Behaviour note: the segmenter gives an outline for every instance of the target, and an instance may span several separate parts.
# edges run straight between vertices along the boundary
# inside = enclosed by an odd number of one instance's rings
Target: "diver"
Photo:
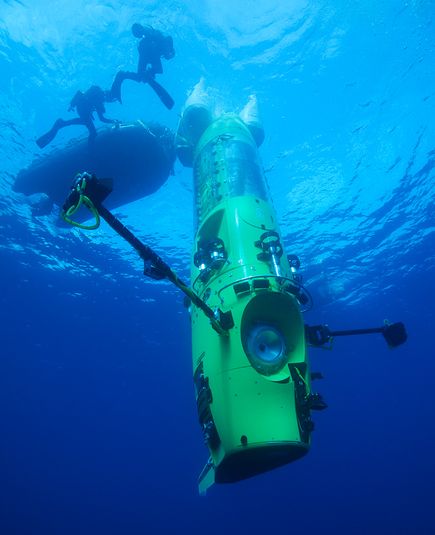
[[[175,56],[172,37],[166,35],[150,26],[143,26],[138,23],[133,23],[131,30],[134,36],[139,39],[138,48],[139,56],[137,72],[119,71],[115,76],[110,93],[112,101],[118,100],[122,104],[121,89],[123,81],[127,79],[135,81],[149,84],[159,97],[165,106],[169,109],[173,108],[174,103],[173,99],[161,85],[155,81],[155,74],[163,74],[163,70],[161,58],[168,60]]]
[[[93,85],[84,93],[78,90],[71,101],[68,111],[77,110],[78,118],[69,120],[57,119],[50,130],[36,140],[37,145],[42,148],[49,144],[55,137],[60,129],[72,125],[81,125],[86,126],[89,132],[89,142],[92,143],[97,135],[97,132],[94,123],[94,118],[93,113],[96,112],[101,122],[113,124],[117,124],[118,120],[109,119],[104,116],[105,112],[104,102],[110,102],[109,92],[102,90],[99,86]]]

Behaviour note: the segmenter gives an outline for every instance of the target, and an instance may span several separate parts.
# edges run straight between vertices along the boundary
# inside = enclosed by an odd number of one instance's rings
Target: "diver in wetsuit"
[[[72,125],[82,125],[86,126],[89,132],[89,142],[93,141],[98,134],[94,125],[94,120],[93,113],[96,112],[101,122],[113,124],[119,122],[115,120],[104,117],[105,111],[104,102],[110,102],[108,92],[104,91],[98,86],[92,86],[84,93],[80,91],[76,93],[71,101],[68,111],[76,110],[79,117],[74,119],[69,120],[57,119],[51,129],[35,141],[41,149],[49,144],[55,137],[60,129]]]
[[[169,109],[173,108],[174,103],[173,99],[161,85],[155,81],[155,74],[163,74],[163,70],[161,58],[168,60],[174,57],[175,54],[172,37],[166,35],[150,26],[143,26],[138,23],[133,23],[131,30],[134,36],[140,40],[138,46],[139,58],[137,72],[121,71],[117,73],[111,88],[111,101],[117,100],[122,103],[121,92],[122,82],[127,79],[135,81],[149,84],[159,97],[165,106]]]

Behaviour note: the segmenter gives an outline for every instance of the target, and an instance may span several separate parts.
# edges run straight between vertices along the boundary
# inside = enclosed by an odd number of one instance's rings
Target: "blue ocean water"
[[[434,462],[434,301],[435,5],[431,0],[373,2],[254,0],[129,1],[5,0],[0,4],[0,149],[1,306],[0,413],[0,533],[9,534],[233,533],[434,534]],[[317,416],[311,452],[300,461],[241,483],[215,486],[204,499],[198,496],[196,482],[207,456],[197,420],[191,370],[190,325],[181,294],[168,284],[144,280],[137,256],[104,225],[94,233],[58,227],[56,209],[49,216],[32,216],[31,199],[10,190],[16,174],[42,153],[34,142],[67,108],[73,93],[94,83],[108,88],[117,70],[135,68],[138,54],[129,27],[138,20],[173,35],[176,54],[159,78],[177,102],[173,111],[166,110],[147,86],[125,83],[123,105],[107,104],[107,115],[122,120],[155,120],[175,129],[187,94],[203,76],[219,108],[239,112],[251,92],[257,95],[267,136],[261,153],[287,252],[299,254],[306,284],[316,305],[304,318],[308,324],[324,322],[339,329],[380,325],[385,318],[405,322],[409,335],[407,344],[391,352],[379,336],[338,339],[333,352],[310,350],[312,365],[326,377],[318,387],[330,408]],[[176,162],[175,172],[157,193],[115,211],[183,277],[188,280],[193,228],[192,173]],[[63,129],[51,146],[61,148],[72,137],[84,135],[80,127]]]

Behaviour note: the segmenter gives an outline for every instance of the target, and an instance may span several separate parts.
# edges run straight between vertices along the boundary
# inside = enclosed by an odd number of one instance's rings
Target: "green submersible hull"
[[[232,315],[234,326],[223,335],[215,332],[206,316],[192,304],[191,309],[193,369],[199,420],[210,455],[199,481],[200,490],[204,491],[214,482],[221,483],[237,481],[288,463],[306,454],[309,448],[312,425],[307,401],[311,392],[309,367],[297,286],[289,260],[284,253],[276,216],[271,203],[252,128],[237,115],[228,114],[214,120],[201,105],[186,108],[180,123],[177,141],[179,152],[185,164],[193,167],[197,224],[191,270],[193,290],[211,307]]]

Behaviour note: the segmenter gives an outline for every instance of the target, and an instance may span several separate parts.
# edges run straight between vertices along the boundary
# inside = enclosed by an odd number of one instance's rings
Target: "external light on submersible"
[[[253,96],[241,114],[222,114],[216,117],[201,94],[194,93],[186,104],[176,137],[178,156],[183,165],[193,168],[195,195],[196,232],[191,265],[191,287],[186,286],[155,252],[141,242],[101,204],[110,192],[110,186],[85,172],[78,176],[64,207],[63,217],[73,225],[72,217],[82,203],[97,217],[101,216],[136,249],[145,262],[145,274],[158,279],[167,278],[185,293],[190,301],[193,371],[198,417],[210,457],[199,478],[199,488],[202,493],[214,483],[229,483],[253,476],[296,460],[308,453],[313,426],[311,411],[325,409],[326,405],[321,396],[312,390],[311,380],[319,375],[310,373],[307,347],[325,345],[335,335],[381,333],[392,348],[406,341],[406,333],[402,323],[371,329],[333,332],[326,326],[305,326],[301,313],[311,306],[311,298],[297,273],[299,262],[297,256],[285,254],[279,228],[258,153],[264,134]]]

